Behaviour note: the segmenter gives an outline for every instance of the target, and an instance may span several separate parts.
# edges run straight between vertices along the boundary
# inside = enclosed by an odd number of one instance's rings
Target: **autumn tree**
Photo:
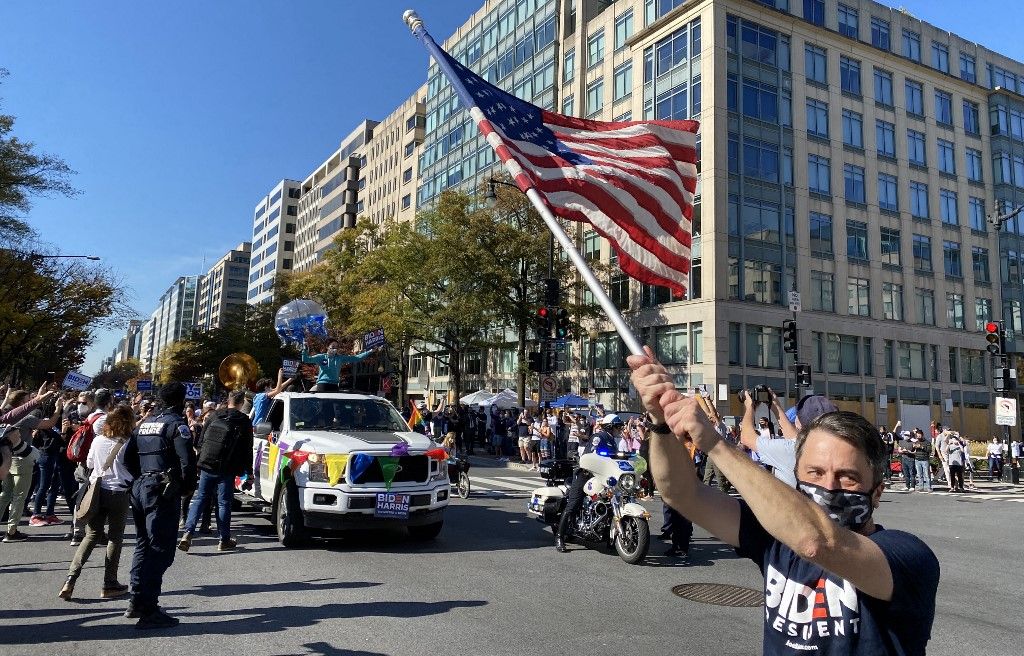
[[[124,388],[128,382],[138,377],[142,372],[140,362],[136,359],[130,358],[113,364],[110,369],[93,377],[92,387],[96,388],[119,389]]]

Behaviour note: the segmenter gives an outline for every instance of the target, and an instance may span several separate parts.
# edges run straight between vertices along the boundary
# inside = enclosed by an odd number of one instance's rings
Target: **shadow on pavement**
[[[218,597],[251,594],[298,592],[307,592],[329,590],[355,589],[375,587],[382,583],[363,581],[335,581],[326,578],[306,581],[292,581],[273,584],[259,583],[214,584],[164,592],[161,596],[188,595],[193,595],[201,597]]]
[[[308,656],[389,656],[379,652],[357,651],[336,648],[326,642],[315,642],[313,643],[307,643],[301,646],[309,650]]]
[[[7,632],[4,638],[4,646],[72,642],[76,643],[171,636],[184,638],[211,635],[246,635],[281,632],[298,628],[314,626],[326,620],[374,617],[412,618],[443,614],[457,609],[485,606],[488,602],[481,600],[459,600],[461,601],[419,602],[415,601],[335,603],[318,606],[288,606],[220,611],[191,611],[177,612],[172,608],[166,608],[170,613],[181,618],[183,623],[171,629],[140,632],[135,629],[132,622],[122,619],[115,624],[100,623],[99,620],[120,619],[123,609],[86,614],[80,609],[17,611],[0,613],[0,617],[15,615],[22,619],[29,616],[38,617],[30,631]],[[80,615],[75,618],[46,622],[46,616],[72,614]],[[366,652],[350,652],[335,650],[320,653],[365,656]],[[222,620],[204,621],[205,617],[226,617]]]

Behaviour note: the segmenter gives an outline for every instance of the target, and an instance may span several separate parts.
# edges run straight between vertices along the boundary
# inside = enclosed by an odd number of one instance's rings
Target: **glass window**
[[[739,365],[741,362],[741,326],[737,323],[729,323],[729,365]]]
[[[844,177],[845,199],[850,202],[865,204],[866,200],[864,169],[865,168],[847,163],[844,167]]]
[[[830,159],[815,155],[808,155],[808,183],[809,191],[825,195],[830,195]]]
[[[973,56],[961,52],[959,57],[960,61],[960,77],[968,82],[975,83],[977,82],[976,68],[976,62]]]
[[[915,291],[915,300],[917,313],[918,323],[925,325],[935,325],[935,316],[934,291],[930,289],[917,288]]]
[[[945,275],[959,278],[963,277],[962,261],[961,254],[961,246],[959,242],[949,241],[943,241],[943,247],[944,269]]]
[[[913,379],[924,380],[926,376],[925,353],[925,345],[918,343],[898,342],[896,351],[899,367],[899,377],[907,379]]]
[[[908,156],[910,163],[920,166],[926,166],[925,145],[925,137],[924,133],[908,129],[907,134],[908,152]]]
[[[968,209],[969,217],[969,223],[972,230],[982,231],[986,231],[986,222],[984,200],[976,197],[969,197]]]
[[[627,40],[632,36],[634,29],[633,11],[631,8],[616,18],[615,23],[615,50],[619,50],[625,46]]]
[[[758,326],[747,324],[745,328],[746,338],[746,366],[761,368],[782,369],[781,328]]]
[[[826,139],[828,138],[828,107],[827,103],[809,98],[806,102],[807,118],[807,128],[808,134],[814,136]]]
[[[883,282],[882,287],[883,318],[887,320],[899,321],[903,321],[904,317],[903,308],[903,285],[891,282]]]
[[[884,121],[876,118],[876,146],[878,155],[895,158],[896,154],[895,147],[895,124]]]
[[[952,111],[952,94],[943,91],[935,90],[935,116],[938,123],[951,126],[953,124]]]
[[[916,62],[921,62],[921,53],[920,34],[908,29],[903,29],[902,36],[902,55]]]
[[[910,80],[905,80],[905,100],[907,112],[912,114],[924,116],[923,103],[923,88],[921,83]]]
[[[811,45],[805,45],[805,75],[808,80],[823,84],[827,84],[827,55],[825,49]]]
[[[928,189],[927,184],[913,181],[909,185],[911,215],[916,218],[925,219],[929,218]]]
[[[859,96],[861,95],[861,86],[860,71],[861,65],[860,61],[850,59],[846,57],[840,57],[840,70],[841,90],[848,93]]]
[[[966,133],[980,135],[979,105],[965,99],[963,103],[964,128]]]
[[[810,246],[812,254],[822,256],[831,256],[833,253],[833,241],[832,218],[833,217],[815,212],[809,212],[810,239]]]
[[[587,43],[588,64],[588,68],[592,67],[602,62],[605,54],[605,39],[604,30],[602,29],[590,36]]]
[[[960,382],[958,371],[958,359],[957,355],[958,349],[951,347],[948,350],[948,357],[950,376],[950,382],[955,383]]]
[[[678,364],[688,364],[689,337],[687,324],[677,324],[679,325],[660,326],[655,329],[656,338],[656,352],[659,358],[663,363]]]
[[[951,225],[959,225],[957,193],[955,191],[944,189],[940,189],[940,201],[941,219],[944,224]]]
[[[848,279],[848,311],[850,315],[870,317],[869,294],[869,283],[868,279],[852,277]]]
[[[989,267],[989,253],[987,248],[976,246],[972,246],[972,267],[974,278],[976,282],[990,282]]]
[[[573,116],[575,111],[574,102],[574,95],[568,95],[563,99],[562,106],[562,114],[568,116]]]
[[[975,304],[976,330],[983,331],[986,323],[992,319],[992,303],[991,299],[976,297]]]
[[[859,373],[859,338],[855,336],[830,334],[826,335],[825,351],[826,369],[829,373],[855,375]]]
[[[949,51],[948,46],[932,41],[932,67],[944,73],[949,73]]]
[[[571,49],[565,52],[563,63],[563,83],[568,83],[574,79],[575,71],[575,49]]]
[[[778,123],[778,88],[774,85],[760,82],[744,77],[742,91],[742,112],[746,116],[774,123]]]
[[[901,264],[901,253],[900,230],[894,228],[880,227],[880,246],[882,262],[884,264],[899,267]]]
[[[979,182],[983,182],[982,167],[982,162],[981,151],[968,148],[965,152],[967,175],[968,179],[972,181]]]
[[[842,117],[843,121],[843,136],[844,144],[856,148],[863,148],[863,120],[861,114],[844,108]]]
[[[835,312],[834,295],[834,278],[833,273],[811,270],[811,309],[820,311]]]
[[[892,340],[884,340],[883,349],[883,357],[885,365],[885,376],[891,378],[895,377],[894,356],[894,345]]]
[[[629,96],[632,90],[632,62],[628,61],[615,69],[613,78],[614,82],[614,90],[613,101],[618,101]]]
[[[1021,255],[1015,250],[1010,249],[1005,251],[1005,255],[1000,258],[1001,280],[1002,284],[1020,284],[1022,277]]]
[[[824,10],[825,12],[824,0],[804,0],[803,6],[804,8],[803,15],[804,19],[817,25],[824,25]]]
[[[838,23],[839,33],[855,39],[859,39],[859,15],[857,9],[840,3],[838,6]]]
[[[923,272],[932,272],[931,240],[930,236],[913,234],[913,249],[914,269]]]
[[[746,138],[743,143],[743,174],[770,182],[779,182],[779,149],[777,145],[751,138]],[[776,219],[776,234],[777,236],[778,228]]]
[[[891,107],[894,105],[893,92],[893,80],[892,73],[875,68],[874,75],[875,99],[876,103]]]
[[[866,223],[855,221],[847,221],[847,256],[852,259],[867,260],[869,254],[867,242],[867,227]]]
[[[962,373],[963,383],[968,384],[984,384],[985,380],[985,352],[965,349],[961,349],[962,361]]]
[[[587,91],[587,115],[592,116],[603,110],[603,79],[599,79],[588,86]]]
[[[897,184],[897,180],[896,176],[880,173],[878,175],[878,202],[880,209],[892,211],[899,211]]]
[[[938,166],[940,172],[955,175],[956,173],[954,143],[939,138],[937,142]]]
[[[891,30],[889,22],[877,17],[871,17],[871,40],[874,47],[889,51],[891,48]]]

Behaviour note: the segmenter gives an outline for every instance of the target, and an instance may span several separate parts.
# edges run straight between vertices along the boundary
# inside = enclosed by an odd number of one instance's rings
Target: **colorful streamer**
[[[328,483],[332,486],[336,485],[343,479],[346,464],[349,458],[348,454],[329,454],[324,457],[327,471]]]
[[[448,459],[448,452],[443,448],[439,447],[427,451],[423,454],[429,458],[434,460],[443,461]]]
[[[401,470],[398,457],[390,456],[382,456],[377,458],[382,471],[386,490],[390,491],[394,479],[397,472]]]
[[[391,450],[391,455],[399,457],[409,455],[409,448],[408,444],[404,442],[401,442],[394,445]]]

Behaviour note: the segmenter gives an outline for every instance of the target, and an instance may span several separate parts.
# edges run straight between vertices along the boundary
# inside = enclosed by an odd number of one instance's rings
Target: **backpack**
[[[84,420],[74,432],[69,440],[66,452],[67,459],[77,464],[85,464],[93,441],[95,437],[94,424],[102,415],[98,413],[94,418]]]
[[[243,415],[223,411],[216,414],[212,420],[203,428],[201,444],[199,448],[199,456],[197,464],[200,469],[220,474],[241,474],[236,469],[246,467],[242,460],[251,454],[235,453],[237,445],[241,436],[241,419],[248,419]]]

